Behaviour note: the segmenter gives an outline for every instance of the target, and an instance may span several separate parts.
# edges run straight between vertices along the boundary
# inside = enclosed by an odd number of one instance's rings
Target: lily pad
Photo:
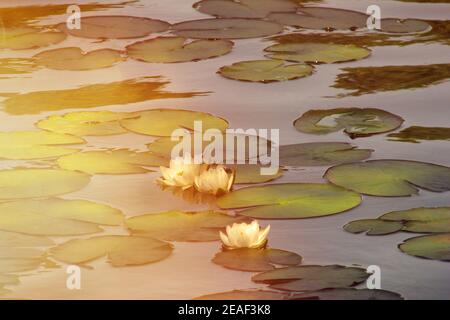
[[[405,160],[373,160],[360,163],[344,164],[333,167],[326,172],[325,178],[334,184],[367,195],[392,197],[397,196],[408,196],[418,194],[420,188],[430,191],[437,192],[442,192],[450,190],[450,168],[429,163],[418,162]]]
[[[396,129],[401,126],[404,120],[400,117],[396,115],[383,110],[372,108],[358,108],[351,107],[347,108],[340,108],[324,110],[311,110],[305,113],[299,118],[294,121],[294,126],[299,132],[314,134],[325,134],[342,130],[352,138],[364,137],[376,134],[388,132]]]
[[[292,298],[294,300],[402,300],[404,299],[400,294],[390,291],[378,289],[367,289],[345,288],[329,288],[331,289],[326,289],[294,295]]]
[[[316,143],[306,143],[280,146],[279,150],[280,160],[280,165],[285,166],[326,166],[359,161],[364,160],[370,157],[373,151],[369,149],[359,149],[347,143],[341,142],[320,142]]]
[[[84,200],[69,200],[54,198],[39,200],[25,200],[6,202],[0,203],[0,229],[6,231],[17,232],[29,235],[63,236],[95,233],[103,230],[97,225],[120,225],[124,217],[120,211],[109,206]]]
[[[54,244],[54,242],[47,237],[27,235],[14,232],[0,231],[0,247],[7,247],[11,248],[22,247],[46,247]]]
[[[390,141],[410,142],[414,143],[418,143],[422,140],[450,140],[450,128],[446,127],[431,127],[413,126],[404,129],[397,133],[393,133],[388,135]]]
[[[94,151],[88,151],[61,157],[57,161],[59,167],[66,170],[79,171],[94,175],[95,174],[130,174],[145,173],[152,170],[147,169],[144,167],[151,167],[168,166],[168,160],[155,155],[149,152],[136,152],[126,149],[114,149],[116,150]]]
[[[25,160],[38,159],[57,157],[74,153],[80,150],[64,147],[64,145],[81,144],[86,142],[82,139],[75,136],[63,134],[41,131],[15,131],[13,132],[0,132],[0,158],[17,160],[21,159]]]
[[[214,263],[229,269],[242,271],[257,272],[266,271],[275,269],[275,265],[294,266],[300,264],[302,261],[302,257],[295,253],[283,250],[269,248],[265,249],[251,249],[243,248],[241,249],[225,250],[216,254],[212,260]]]
[[[300,43],[298,44],[278,44],[269,47],[263,50],[270,53],[265,56],[274,59],[279,59],[292,62],[321,63],[329,63],[344,62],[358,60],[368,57],[372,51],[368,49],[354,45],[348,44],[334,44],[312,43]]]
[[[405,225],[404,229],[405,231],[421,233],[439,233],[450,232],[450,207],[441,207],[429,208],[423,207],[421,208],[416,208],[400,211],[395,211],[382,215],[379,219],[391,221],[404,221]]]
[[[65,34],[59,31],[47,30],[29,27],[14,27],[12,28],[2,29],[0,40],[0,49],[8,49],[17,50],[34,49],[47,46],[58,43],[62,41],[66,38]]]
[[[292,1],[288,0],[203,0],[194,4],[193,7],[200,12],[222,18],[264,18],[272,12],[295,12],[299,6]]]
[[[276,173],[268,175],[266,174],[263,175],[261,172],[261,165],[243,164],[241,165],[233,166],[230,168],[234,168],[236,173],[234,183],[237,184],[250,184],[263,183],[271,181],[277,179],[283,175],[283,169],[278,169]]]
[[[22,58],[0,58],[0,75],[15,75],[31,73],[33,71],[37,69],[32,59]],[[1,79],[5,77],[0,77]]]
[[[131,231],[133,235],[150,237],[163,240],[171,241],[194,242],[214,241],[219,240],[219,231],[224,231],[226,226],[235,223],[247,221],[245,218],[231,216],[224,213],[212,211],[188,212],[172,211],[167,212],[146,214],[138,216],[132,217],[126,220],[126,225]]]
[[[271,288],[280,290],[291,291],[314,291],[329,288],[342,288],[351,287],[361,283],[366,280],[369,276],[365,269],[356,267],[348,267],[337,265],[329,265],[325,266],[313,265],[308,265],[304,266],[299,266],[280,268],[260,273],[252,277],[253,282],[269,284]]]
[[[185,38],[181,37],[159,37],[132,44],[126,47],[128,56],[141,61],[153,63],[171,63],[197,61],[216,57],[230,53],[233,46],[233,42],[226,40],[199,40],[189,41]]]
[[[277,23],[255,19],[230,18],[228,19],[205,19],[188,21],[175,24],[172,27],[173,33],[182,37],[198,39],[233,39],[256,38],[272,35],[279,33],[283,30],[283,27]]]
[[[85,239],[77,239],[66,242],[55,247],[50,250],[52,257],[68,264],[85,265],[90,262],[103,257],[107,256],[109,263],[115,267],[121,267],[137,265],[143,265],[160,261],[170,256],[174,248],[168,243],[149,238],[129,236],[109,235],[111,236],[101,236]]]
[[[275,184],[243,188],[224,195],[217,200],[217,204],[224,209],[234,209],[247,208],[239,212],[240,215],[264,219],[292,219],[307,218],[323,216],[334,214],[346,211],[358,206],[361,202],[361,198],[359,194],[328,184],[300,183],[287,183],[285,184]]]
[[[194,130],[194,121],[202,121],[202,130],[204,131],[208,129],[217,129],[224,132],[228,126],[228,122],[221,118],[212,115],[208,113],[187,110],[165,109],[153,109],[139,112],[137,117],[129,119],[123,119],[119,122],[124,128],[132,132],[140,134],[156,136],[171,136],[174,130],[179,129],[186,129],[192,131]]]
[[[72,171],[49,169],[12,169],[8,170],[0,170],[0,200],[10,200],[28,198],[36,198],[60,195],[76,191],[85,187],[90,181],[90,176],[86,174]]]
[[[266,290],[234,290],[232,291],[205,295],[198,297],[194,298],[194,300],[288,300],[289,295],[285,293],[281,292],[272,291]]]
[[[95,16],[83,17],[80,19],[81,29],[68,29],[66,23],[62,23],[58,25],[58,28],[64,32],[73,36],[85,38],[100,39],[124,39],[145,37],[153,33],[163,32],[169,29],[170,25],[169,23],[159,20],[142,17],[126,16],[117,15],[115,16],[112,15],[108,16]]]
[[[367,235],[384,235],[394,233],[403,229],[403,223],[395,221],[386,221],[379,219],[364,219],[360,220],[356,220],[351,222],[347,224],[343,227],[345,231],[356,234],[366,232]]]
[[[450,233],[445,233],[443,234],[429,235],[411,238],[406,240],[401,244],[399,245],[399,249],[403,252],[412,256],[429,259],[436,260],[446,261],[450,261]]]
[[[250,61],[241,61],[228,66],[225,66],[219,69],[218,73],[223,76],[230,79],[253,82],[261,82],[265,83],[290,80],[296,79],[311,75],[313,72],[314,68],[307,64],[297,64],[285,65],[282,61],[268,60],[252,60]]]
[[[383,32],[399,34],[411,34],[425,32],[431,30],[432,27],[426,21],[414,19],[405,19],[388,18],[380,20],[381,26],[381,31]]]
[[[110,67],[121,61],[125,60],[120,51],[109,49],[101,49],[88,52],[83,52],[80,48],[74,47],[70,47],[66,48],[60,48],[41,52],[32,57],[37,65],[51,69],[60,70],[72,70],[76,71],[87,70],[91,70]]]

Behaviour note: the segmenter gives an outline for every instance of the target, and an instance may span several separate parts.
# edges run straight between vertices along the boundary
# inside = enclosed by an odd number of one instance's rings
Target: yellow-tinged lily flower
[[[255,219],[251,224],[243,223],[235,223],[231,226],[226,226],[226,235],[220,231],[220,237],[226,249],[251,248],[257,249],[258,248],[262,248],[266,245],[267,241],[267,237],[270,230],[270,225],[263,229],[261,229],[258,222]]]
[[[195,178],[199,175],[202,169],[202,165],[198,164],[193,164],[191,158],[183,158],[179,157],[170,161],[170,167],[160,167],[162,177],[157,179],[157,182],[165,186],[180,187],[184,190],[189,188],[193,186]]]
[[[199,175],[195,177],[194,181],[194,185],[197,190],[202,193],[207,193],[217,195],[222,193],[226,193],[230,191],[234,181],[234,172],[229,173],[222,164],[214,167],[206,167]]]

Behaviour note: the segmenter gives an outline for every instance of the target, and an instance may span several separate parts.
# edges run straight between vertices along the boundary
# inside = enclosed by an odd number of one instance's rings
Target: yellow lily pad
[[[32,59],[22,58],[0,58],[0,75],[13,75],[26,74],[35,71],[36,67]],[[0,79],[2,78],[4,77],[0,77]]]
[[[11,28],[2,29],[0,40],[0,49],[8,49],[17,50],[34,49],[47,46],[58,43],[62,41],[66,38],[65,34],[59,31],[47,30],[29,27],[13,27]]]
[[[45,247],[55,244],[52,240],[46,237],[22,234],[14,232],[0,231],[0,247],[19,248],[41,247]]]
[[[263,183],[275,180],[283,176],[283,169],[278,168],[274,174],[265,175],[261,174],[261,170],[262,166],[255,164],[241,164],[239,165],[229,167],[236,171],[234,183],[237,184],[250,184]]]

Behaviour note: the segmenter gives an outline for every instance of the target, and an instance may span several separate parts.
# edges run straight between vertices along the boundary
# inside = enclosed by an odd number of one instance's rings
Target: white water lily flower
[[[199,175],[202,169],[202,165],[198,164],[194,164],[190,158],[183,158],[179,157],[170,161],[170,167],[160,167],[162,177],[157,179],[157,182],[165,186],[180,187],[185,190],[193,186],[195,178]]]
[[[270,225],[263,229],[261,229],[258,222],[255,219],[251,224],[243,223],[235,223],[231,226],[226,226],[226,234],[220,231],[220,237],[224,245],[227,249],[250,248],[255,248],[253,249],[261,248],[265,246],[267,242],[267,237],[270,230]]]
[[[227,172],[224,166],[220,165],[214,167],[208,167],[201,172],[199,176],[195,177],[194,185],[197,190],[202,193],[207,193],[215,195],[222,193],[226,193],[230,191],[234,180],[234,173]]]

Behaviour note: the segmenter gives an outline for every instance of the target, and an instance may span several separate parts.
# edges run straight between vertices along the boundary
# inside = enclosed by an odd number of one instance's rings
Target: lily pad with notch
[[[427,259],[445,261],[450,261],[450,233],[441,233],[443,234],[438,234],[421,236],[408,239],[398,246],[401,251],[409,255]]]
[[[362,219],[358,220],[352,221],[348,223],[343,227],[345,231],[357,234],[365,232],[367,236],[368,235],[382,235],[391,234],[402,230],[404,226],[402,222],[392,221],[387,221],[379,219]]]

